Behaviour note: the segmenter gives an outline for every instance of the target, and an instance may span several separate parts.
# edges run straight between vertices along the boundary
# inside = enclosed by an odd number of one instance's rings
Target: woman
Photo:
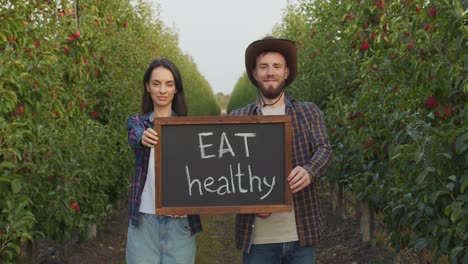
[[[129,201],[129,216],[130,220],[127,237],[126,256],[127,263],[180,263],[195,263],[196,244],[194,235],[202,230],[200,218],[198,215],[178,216],[157,216],[155,210],[155,190],[154,148],[159,139],[153,125],[154,117],[187,116],[187,108],[181,76],[176,66],[169,59],[161,58],[153,61],[144,74],[143,85],[144,90],[142,102],[142,108],[144,115],[134,115],[127,120],[128,138],[129,143],[135,153],[135,169]]]

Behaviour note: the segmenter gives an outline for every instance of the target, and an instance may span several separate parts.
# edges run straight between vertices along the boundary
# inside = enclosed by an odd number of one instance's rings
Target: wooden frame
[[[156,179],[155,183],[156,197],[156,214],[161,215],[209,214],[238,213],[284,212],[292,210],[292,194],[286,179],[292,169],[292,137],[291,116],[218,116],[214,117],[206,116],[201,117],[184,117],[162,118],[155,118],[154,123],[154,127],[159,136],[160,140],[155,147],[155,169]],[[274,124],[283,124],[284,130],[284,175],[278,175],[284,177],[284,195],[283,199],[284,203],[267,205],[261,204],[256,205],[246,204],[207,206],[164,206],[163,195],[164,193],[163,182],[165,175],[163,175],[164,158],[167,156],[174,156],[173,153],[166,155],[163,152],[165,134],[165,128],[179,129],[176,127],[195,125],[222,126],[227,124],[230,125],[251,125]],[[253,180],[250,180],[251,185]],[[239,185],[241,184],[239,178]],[[274,184],[274,178],[272,183]]]

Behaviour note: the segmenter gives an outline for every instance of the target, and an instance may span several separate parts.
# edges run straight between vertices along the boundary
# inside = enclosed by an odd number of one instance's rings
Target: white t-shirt
[[[256,217],[255,224],[253,231],[253,244],[258,244],[281,243],[285,242],[298,241],[297,229],[295,220],[294,207],[291,212],[273,213],[268,217],[264,219],[262,218]],[[285,105],[274,109],[268,108],[262,108],[262,113],[265,115],[285,115]]]
[[[141,198],[141,202],[139,211],[143,213],[154,214],[155,214],[155,174],[154,161],[154,148],[151,148],[151,150],[149,160],[148,171],[146,180],[142,194]]]
[[[139,211],[143,213],[152,214],[156,214],[155,203],[155,197],[156,193],[155,188],[155,178],[154,155],[154,148],[151,148],[148,167],[147,176],[141,198],[141,202]],[[154,116],[153,113],[150,117],[150,121],[154,121]]]

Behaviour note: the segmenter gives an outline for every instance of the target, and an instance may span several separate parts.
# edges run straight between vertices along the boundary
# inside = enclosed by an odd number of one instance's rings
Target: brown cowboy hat
[[[257,87],[257,83],[253,75],[253,70],[256,65],[256,60],[259,55],[264,52],[272,51],[281,53],[285,57],[287,65],[289,69],[289,75],[285,82],[285,86],[287,86],[293,82],[296,76],[297,70],[297,48],[294,42],[290,40],[286,39],[279,39],[269,36],[259,40],[255,41],[248,46],[245,53],[245,61],[246,71],[252,83]]]

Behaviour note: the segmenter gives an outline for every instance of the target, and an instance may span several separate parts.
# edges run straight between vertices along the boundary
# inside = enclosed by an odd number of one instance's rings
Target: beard
[[[270,99],[275,99],[279,97],[282,93],[285,85],[285,80],[284,80],[280,82],[276,88],[270,85],[271,86],[266,87],[259,83],[258,82],[258,87],[261,93],[265,98]]]

